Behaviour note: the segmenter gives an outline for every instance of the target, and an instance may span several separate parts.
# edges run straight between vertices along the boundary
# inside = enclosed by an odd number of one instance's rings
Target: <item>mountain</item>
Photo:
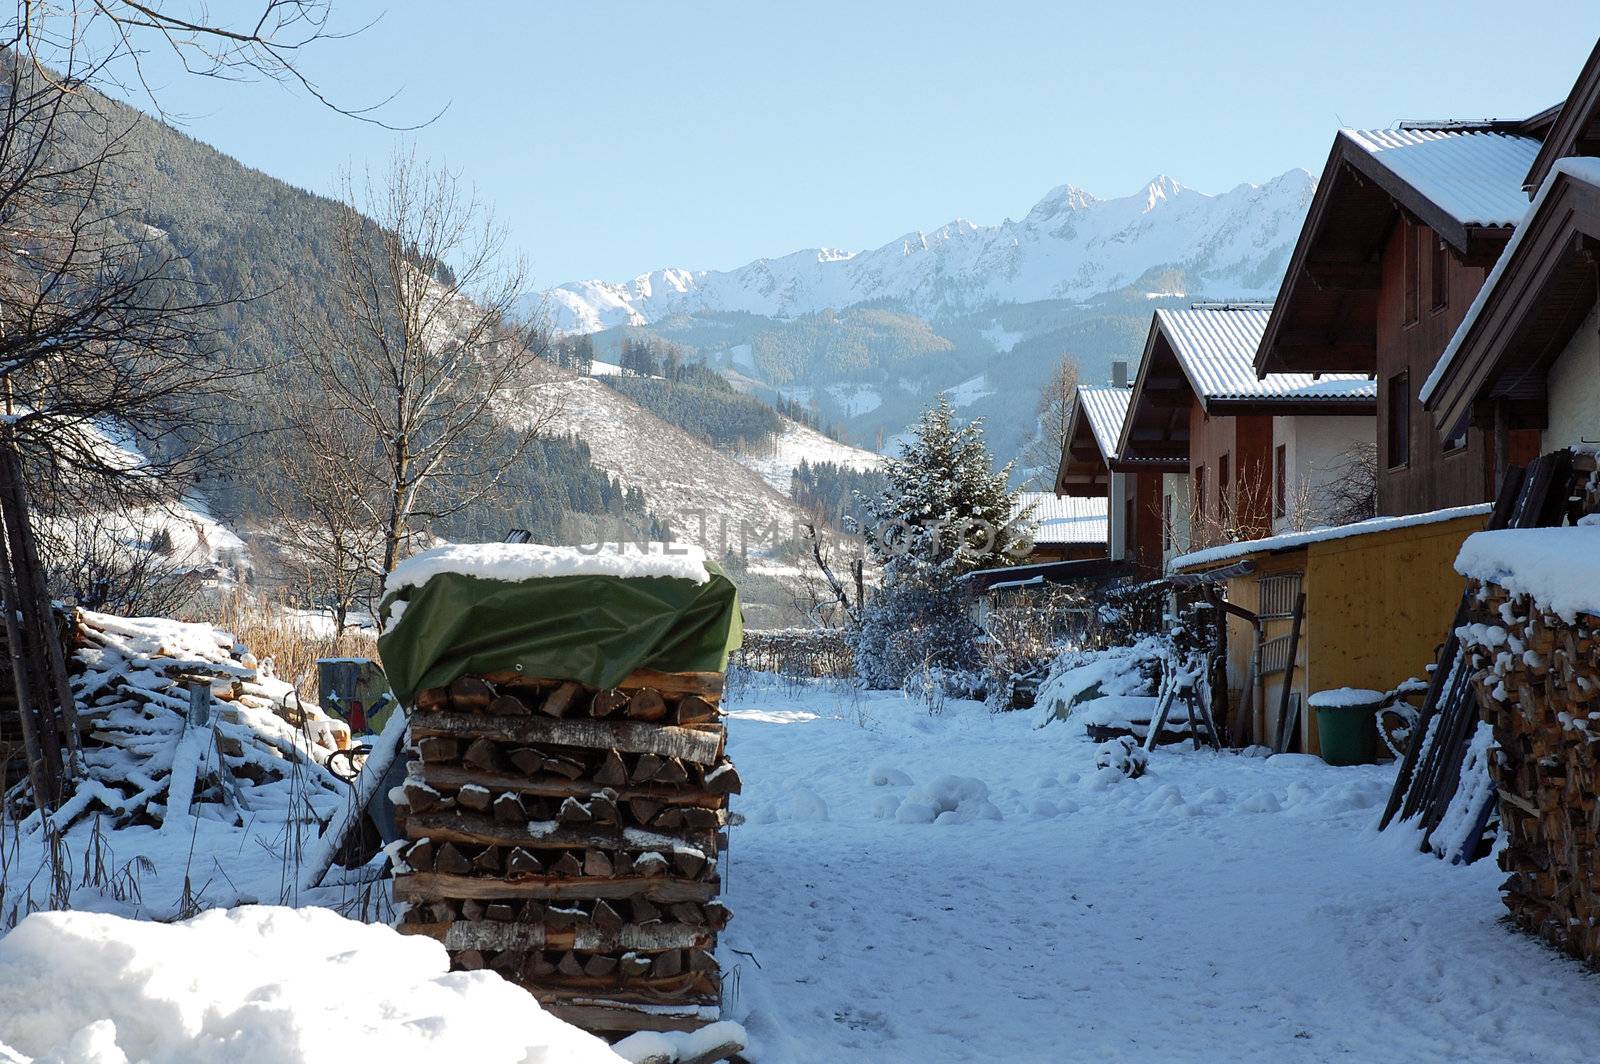
[[[1260,299],[1274,296],[1314,189],[1313,175],[1295,168],[1262,185],[1246,184],[1212,196],[1159,176],[1134,195],[1101,200],[1070,184],[1053,189],[1020,220],[985,226],[960,220],[856,254],[821,247],[756,261],[729,271],[658,270],[628,282],[580,281],[556,286],[539,297],[553,328],[593,334],[598,352],[615,351],[624,336],[648,334],[670,341],[754,394],[798,400],[848,429],[857,442],[888,448],[941,389],[966,415],[989,417],[992,443],[1002,455],[1017,454],[1037,430],[1030,411],[1055,362],[1065,353],[1078,361],[1084,380],[1101,380],[1114,359],[1137,361],[1154,307],[1187,305],[1192,299]]]
[[[784,319],[878,301],[931,322],[1001,304],[1062,300],[1083,301],[1130,289],[1150,295],[1180,295],[1200,291],[1237,297],[1273,295],[1315,185],[1311,173],[1296,168],[1263,185],[1244,184],[1219,195],[1206,195],[1161,175],[1134,195],[1101,200],[1070,184],[1053,189],[1020,220],[985,226],[958,219],[929,232],[912,232],[875,249],[853,253],[818,247],[757,261],[729,271],[657,270],[622,284],[593,280],[566,283],[546,292],[553,327],[566,332],[595,332],[624,325],[649,326],[673,315],[731,311]],[[1188,290],[1173,291],[1174,279]]]

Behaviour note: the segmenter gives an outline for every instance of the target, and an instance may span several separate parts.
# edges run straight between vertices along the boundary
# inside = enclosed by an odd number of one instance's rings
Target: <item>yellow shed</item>
[[[1173,559],[1173,574],[1216,574],[1225,583],[1228,601],[1256,615],[1261,621],[1260,643],[1254,626],[1234,615],[1228,618],[1229,721],[1236,720],[1245,703],[1255,656],[1260,654],[1247,725],[1251,741],[1270,746],[1279,726],[1278,718],[1295,603],[1303,591],[1305,603],[1290,693],[1299,710],[1296,748],[1309,753],[1321,752],[1313,714],[1303,710],[1310,693],[1344,687],[1390,690],[1411,676],[1423,680],[1460,602],[1464,582],[1452,566],[1464,538],[1483,527],[1490,507],[1485,504],[1252,540],[1195,552]]]

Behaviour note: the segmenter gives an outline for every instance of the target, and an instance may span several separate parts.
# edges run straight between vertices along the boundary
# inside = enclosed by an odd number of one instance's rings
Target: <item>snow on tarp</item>
[[[1510,529],[1475,533],[1466,539],[1456,559],[1455,569],[1464,576],[1496,584],[1514,595],[1525,595],[1571,624],[1579,613],[1600,614],[1600,525],[1586,524],[1573,527]]]
[[[1234,560],[1251,554],[1286,550],[1317,543],[1449,521],[1466,517],[1488,515],[1493,504],[1484,503],[1442,509],[1418,514],[1395,517],[1381,517],[1339,526],[1332,526],[1225,544],[1177,556],[1169,562],[1168,572],[1177,572]]]
[[[1515,231],[1477,292],[1456,330],[1419,390],[1419,402],[1428,403],[1457,355],[1461,346],[1518,250],[1524,233],[1529,229],[1527,222],[1535,217],[1559,177],[1563,175],[1593,185],[1600,185],[1600,158],[1576,157],[1558,160],[1525,212],[1516,223]]]
[[[703,585],[711,578],[705,567],[705,552],[692,544],[655,542],[635,544],[622,542],[571,547],[506,543],[452,544],[419,553],[396,566],[385,582],[386,595],[411,587],[420,587],[439,574],[451,573],[509,582],[577,575],[600,575],[624,578],[665,577],[684,579]]]
[[[249,906],[208,912],[185,922],[165,924],[85,912],[39,913],[26,918],[0,945],[0,1060],[55,1062],[82,1064],[209,1064],[228,1060],[258,1064],[339,1064],[352,1061],[419,1064],[471,1061],[477,1064],[614,1064],[621,1059],[600,1040],[544,1012],[530,995],[488,971],[450,973],[446,949],[434,940],[344,918],[328,910]]]

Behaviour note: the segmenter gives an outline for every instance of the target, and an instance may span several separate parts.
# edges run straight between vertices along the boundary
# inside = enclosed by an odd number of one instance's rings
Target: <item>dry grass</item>
[[[250,649],[259,660],[272,659],[275,675],[292,683],[307,702],[315,702],[318,697],[317,662],[319,658],[340,657],[377,658],[376,636],[369,630],[347,630],[336,637],[317,633],[306,624],[272,604],[233,596],[195,619],[215,624],[229,631],[237,641]]]

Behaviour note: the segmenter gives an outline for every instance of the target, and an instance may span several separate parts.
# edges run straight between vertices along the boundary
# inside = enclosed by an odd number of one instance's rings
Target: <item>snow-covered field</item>
[[[1060,721],[1040,729],[1035,714],[992,715],[974,702],[949,702],[939,716],[893,695],[773,687],[746,691],[733,704],[729,746],[745,781],[726,884],[735,919],[723,938],[722,963],[739,971],[731,1015],[744,1021],[760,1064],[832,1061],[1444,1062],[1593,1061],[1600,979],[1500,923],[1499,872],[1488,860],[1462,869],[1417,854],[1408,836],[1374,831],[1393,773],[1390,767],[1331,768],[1299,754],[1265,759],[1182,749],[1156,751],[1140,780],[1094,769],[1094,745]]]
[[[811,464],[826,462],[857,470],[876,468],[882,461],[882,457],[872,452],[837,441],[797,421],[784,417],[784,431],[766,447],[738,456],[738,462],[760,474],[766,483],[779,492],[787,494],[790,488],[791,473],[804,460]]]

